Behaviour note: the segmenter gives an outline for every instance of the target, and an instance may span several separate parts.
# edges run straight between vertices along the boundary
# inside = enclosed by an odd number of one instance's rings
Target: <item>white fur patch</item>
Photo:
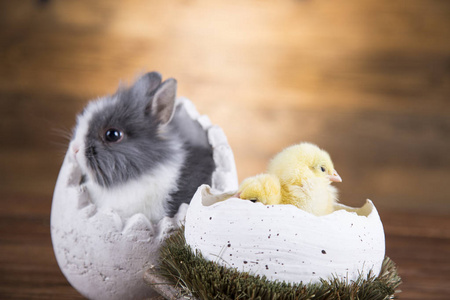
[[[106,98],[101,98],[97,100],[90,102],[86,107],[83,113],[77,116],[77,123],[74,137],[70,143],[69,148],[70,153],[72,158],[79,162],[83,173],[88,173],[87,166],[87,161],[84,155],[85,151],[85,139],[89,130],[89,124],[94,114],[103,110],[106,105]],[[74,147],[79,149],[78,153],[73,152]]]
[[[166,164],[152,171],[151,174],[144,175],[137,179],[129,181],[118,186],[106,188],[100,186],[91,180],[86,183],[92,200],[97,206],[99,210],[112,210],[119,214],[123,219],[127,219],[137,213],[142,213],[152,222],[158,222],[166,213],[169,200],[169,194],[176,191],[177,187],[176,183],[180,173],[181,163],[177,163]]]

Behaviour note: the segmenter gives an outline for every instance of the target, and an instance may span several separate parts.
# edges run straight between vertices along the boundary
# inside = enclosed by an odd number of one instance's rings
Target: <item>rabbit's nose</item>
[[[80,148],[80,147],[77,143],[73,143],[75,144],[72,144],[72,150],[74,154],[77,154],[79,152]]]

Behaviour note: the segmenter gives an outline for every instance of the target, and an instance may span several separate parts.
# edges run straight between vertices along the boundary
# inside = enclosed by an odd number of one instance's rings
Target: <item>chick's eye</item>
[[[325,172],[326,171],[325,167],[322,166],[321,169],[322,172]]]
[[[106,141],[109,142],[114,143],[112,142],[117,142],[121,141],[123,137],[123,133],[119,130],[114,128],[107,129],[104,136]]]

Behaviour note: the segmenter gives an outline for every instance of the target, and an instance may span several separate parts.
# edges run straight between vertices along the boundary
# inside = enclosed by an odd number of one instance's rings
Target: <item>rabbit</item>
[[[188,204],[200,184],[211,184],[211,179],[215,166],[212,149],[208,142],[207,134],[196,121],[189,118],[181,106],[176,106],[176,96],[177,82],[173,77],[162,82],[162,76],[156,72],[151,72],[142,76],[129,88],[120,87],[116,93],[89,103],[78,116],[72,139],[69,145],[69,157],[78,164],[83,174],[80,184],[85,186],[92,202],[96,205],[98,210],[112,210],[125,219],[142,212],[153,224],[166,216],[172,217],[183,202]]]

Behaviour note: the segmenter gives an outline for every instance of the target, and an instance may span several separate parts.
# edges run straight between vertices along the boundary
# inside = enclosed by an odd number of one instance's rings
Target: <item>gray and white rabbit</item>
[[[173,216],[182,203],[189,203],[198,186],[202,184],[211,184],[211,177],[215,167],[211,147],[208,142],[206,133],[199,124],[186,116],[186,112],[175,104],[176,97],[177,81],[171,78],[161,83],[161,75],[155,71],[141,76],[131,87],[118,89],[116,93],[89,103],[77,118],[77,123],[69,148],[69,154],[79,165],[84,177],[80,184],[85,185],[91,200],[99,210],[113,210],[126,219],[137,213],[143,213],[152,222],[157,222],[165,216]]]

